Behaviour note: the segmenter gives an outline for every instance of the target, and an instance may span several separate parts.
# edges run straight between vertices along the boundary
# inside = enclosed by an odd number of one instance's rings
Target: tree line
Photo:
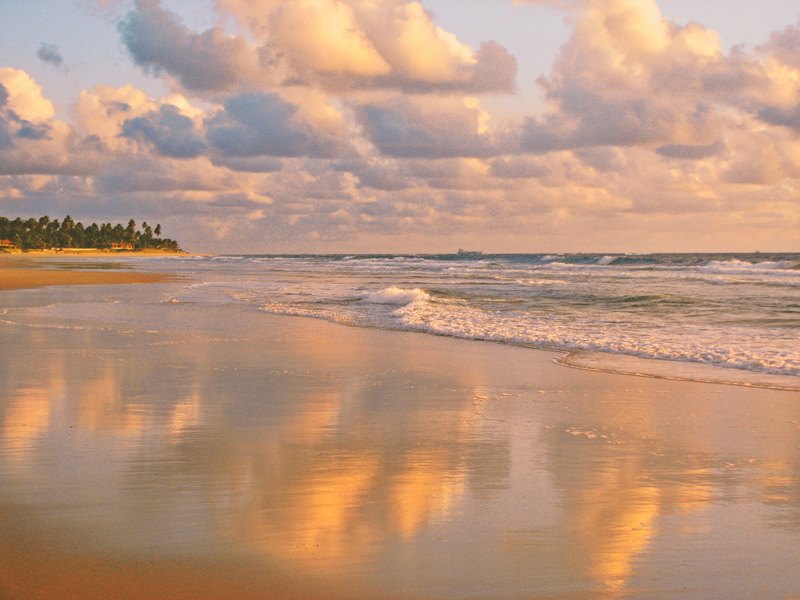
[[[12,220],[5,217],[0,217],[0,240],[8,240],[16,247],[25,250],[80,248],[110,249],[114,248],[131,249],[155,249],[175,251],[181,250],[177,242],[168,238],[161,238],[161,224],[152,227],[143,221],[140,230],[133,219],[129,220],[127,225],[106,223],[85,226],[80,222],[76,222],[68,215],[60,221],[47,216],[26,219],[16,218]]]

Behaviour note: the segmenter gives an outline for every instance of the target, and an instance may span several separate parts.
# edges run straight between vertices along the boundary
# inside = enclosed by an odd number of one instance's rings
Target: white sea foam
[[[768,274],[777,275],[796,276],[800,277],[800,272],[797,271],[798,263],[794,261],[764,261],[753,263],[737,259],[730,259],[732,260],[722,261],[714,260],[698,268],[699,271],[723,274]]]
[[[392,286],[369,294],[364,299],[368,302],[376,304],[382,304],[403,306],[413,303],[424,302],[430,299],[430,295],[420,288],[406,289]]]
[[[613,264],[618,258],[617,256],[612,256],[608,255],[600,258],[596,261],[596,264],[605,266]]]
[[[791,332],[765,334],[754,336],[754,332],[746,328],[730,328],[724,331],[712,325],[700,327],[675,325],[668,331],[609,318],[606,322],[570,317],[539,317],[528,315],[506,315],[465,306],[428,304],[409,304],[396,312],[401,317],[400,328],[462,338],[520,344],[558,350],[585,350],[597,352],[614,353],[645,358],[708,364],[716,366],[782,375],[800,376],[800,352],[793,346],[795,339]]]

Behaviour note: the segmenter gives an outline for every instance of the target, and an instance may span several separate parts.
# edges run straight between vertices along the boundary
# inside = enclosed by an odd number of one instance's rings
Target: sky
[[[195,252],[309,253],[450,252],[460,247],[493,252],[651,252],[800,251],[800,6],[793,0],[253,0],[0,0],[0,215],[9,217],[72,216],[75,220],[161,223],[165,234]]]

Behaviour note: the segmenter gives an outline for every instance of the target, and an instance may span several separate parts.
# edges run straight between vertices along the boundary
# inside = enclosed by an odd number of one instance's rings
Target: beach
[[[203,262],[92,258],[64,264],[61,258],[0,267],[0,281],[9,281],[0,297],[0,597],[7,599],[193,598],[793,598],[800,589],[800,392],[609,373],[558,365],[565,352],[359,325],[338,316],[277,314],[273,305],[251,304],[264,282],[242,270],[221,275]],[[274,277],[282,289],[299,285],[283,272]]]
[[[0,291],[48,286],[149,283],[164,280],[165,276],[161,274],[135,271],[121,271],[109,270],[100,259],[114,256],[107,252],[97,251],[86,251],[77,253],[32,252],[21,254],[0,254]],[[89,266],[93,270],[80,270],[75,268],[75,264],[65,264],[57,259],[64,255],[73,257],[78,256],[85,260],[94,260]]]

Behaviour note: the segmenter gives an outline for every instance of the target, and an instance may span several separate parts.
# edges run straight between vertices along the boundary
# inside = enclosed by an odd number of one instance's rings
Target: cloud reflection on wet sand
[[[318,583],[328,596],[454,597],[466,593],[621,596],[646,587],[651,576],[668,590],[680,582],[660,561],[698,536],[713,546],[717,528],[736,524],[712,521],[720,508],[749,502],[761,513],[783,515],[771,524],[752,525],[759,540],[769,540],[776,521],[789,542],[800,537],[796,405],[789,394],[570,372],[527,350],[353,329],[301,319],[268,318],[268,327],[236,339],[153,334],[13,328],[15,351],[3,353],[0,413],[0,504],[4,522],[15,523],[2,535],[3,556],[27,556],[27,575],[6,558],[0,565],[9,575],[0,590],[19,597],[33,574],[67,590],[80,589],[80,577],[97,578],[87,597],[97,597],[113,582],[143,594],[157,584],[136,588],[151,567],[157,569],[167,597],[185,597],[176,582],[210,599],[215,585],[239,585],[242,598],[269,574],[286,596],[313,597]],[[246,584],[233,582],[222,565],[239,574],[262,573]],[[710,518],[703,532],[693,528],[698,514]],[[767,574],[771,568],[757,562],[750,567]]]

